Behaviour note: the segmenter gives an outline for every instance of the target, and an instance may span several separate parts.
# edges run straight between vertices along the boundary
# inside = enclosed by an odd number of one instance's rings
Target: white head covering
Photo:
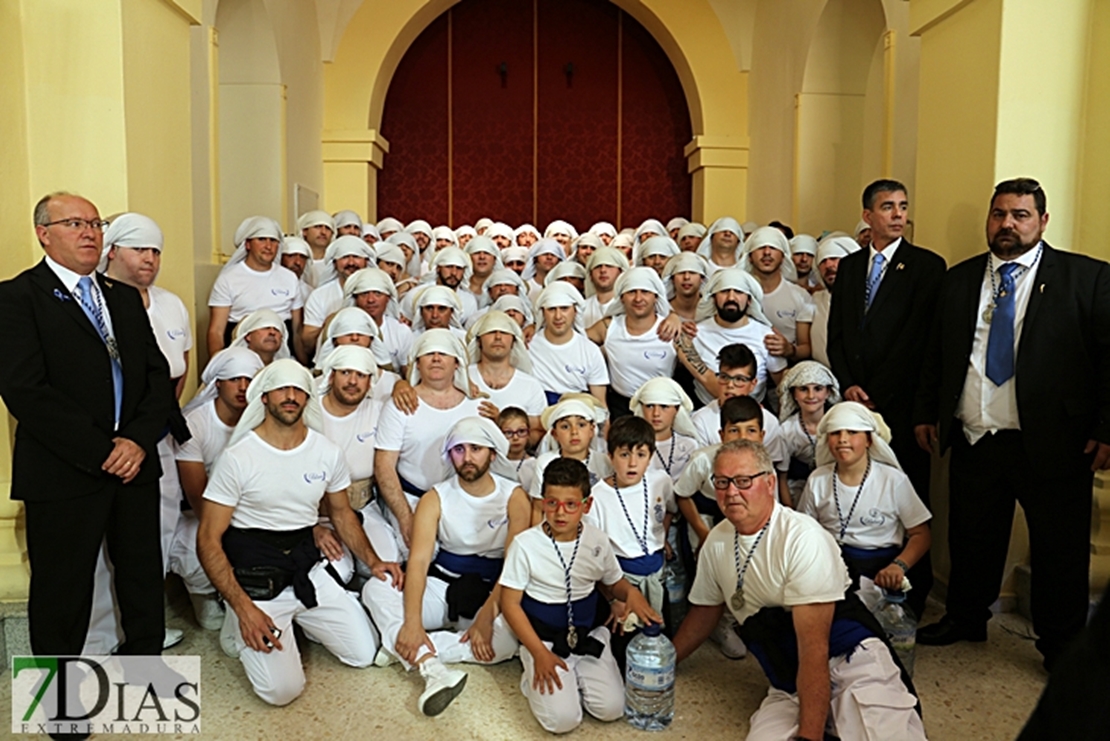
[[[679,407],[674,422],[674,431],[697,439],[698,434],[690,415],[693,408],[692,401],[680,385],[671,378],[657,377],[646,381],[635,393],[630,400],[629,407],[633,414],[643,418],[643,406],[654,404]]]
[[[605,313],[606,317],[613,317],[625,314],[626,310],[621,298],[623,294],[635,290],[648,290],[656,295],[655,309],[655,315],[666,318],[671,312],[671,308],[666,296],[666,289],[662,280],[653,268],[647,267],[636,267],[622,273],[618,278],[614,287],[615,300],[610,304]]]
[[[650,255],[663,255],[669,258],[679,254],[681,251],[677,243],[668,236],[664,236],[651,237],[640,244],[637,256],[637,265],[642,265],[644,258]]]
[[[385,240],[375,245],[379,259],[382,259],[381,254],[384,246],[389,245],[401,251],[401,256],[399,260],[391,260],[396,264],[403,264],[405,273],[411,277],[419,276],[421,268],[421,252],[413,236],[405,231],[399,231],[392,234]],[[407,246],[412,251],[412,255],[408,262],[404,262],[405,255],[402,245]]]
[[[330,391],[332,374],[336,370],[354,370],[369,375],[371,379],[371,390],[379,377],[378,363],[373,353],[370,349],[355,345],[345,345],[334,348],[327,356],[320,368],[321,374],[318,380],[318,389],[321,396],[325,395]]]
[[[830,465],[834,463],[835,459],[828,446],[828,434],[844,430],[871,432],[872,441],[869,453],[873,461],[902,469],[889,444],[891,433],[883,418],[857,402],[843,401],[833,406],[823,417],[817,429],[816,462],[818,466]]]
[[[310,260],[312,259],[312,254],[310,245],[302,238],[298,236],[285,236],[282,241],[281,251],[281,255],[295,254],[304,256]]]
[[[333,219],[336,230],[346,226],[359,226],[361,232],[363,223],[360,215],[352,210],[340,210],[333,215]]]
[[[419,271],[419,258],[418,254],[414,253],[412,260],[407,262],[405,253],[397,244],[387,241],[380,241],[374,245],[377,263],[387,262],[401,266],[406,275],[408,274],[408,268],[413,267]]]
[[[461,239],[464,235],[472,238],[479,236],[473,226],[467,225],[463,225],[453,230],[456,237],[456,244],[461,243]]]
[[[729,231],[736,235],[738,239],[738,244],[736,250],[737,259],[739,260],[742,252],[744,241],[744,233],[740,225],[734,218],[725,216],[720,218],[713,222],[707,230],[700,245],[697,249],[697,253],[709,261],[712,253],[711,242],[712,236],[718,232]]]
[[[616,266],[622,273],[630,269],[630,264],[624,253],[611,245],[597,248],[590,256],[586,263],[587,273],[587,278],[585,295],[589,297],[597,293],[593,282],[589,277],[595,267],[602,265]]]
[[[731,289],[740,291],[750,296],[746,314],[752,319],[770,327],[770,322],[765,316],[762,308],[763,292],[761,285],[749,272],[737,267],[720,269],[711,277],[703,293],[703,297],[699,303],[697,314],[698,321],[714,316],[717,312],[714,296],[719,292]]]
[[[305,213],[300,216],[297,221],[297,230],[299,235],[306,229],[315,226],[328,226],[334,234],[336,230],[336,223],[332,216],[325,211],[319,210],[314,210]]]
[[[377,222],[376,227],[379,232],[379,236],[387,232],[398,232],[404,230],[404,226],[402,222],[392,217],[386,217]]]
[[[527,289],[524,283],[520,277],[516,272],[510,269],[501,267],[492,271],[483,284],[482,291],[481,301],[485,303],[491,303],[491,298],[489,294],[490,289],[495,286],[509,284],[516,286],[517,290],[517,296],[527,296]]]
[[[329,354],[338,347],[335,343],[336,338],[351,334],[356,334],[371,337],[370,349],[379,365],[390,366],[392,361],[387,348],[378,339],[380,335],[377,325],[368,313],[357,307],[344,307],[335,313],[328,325],[325,337],[316,356],[315,368],[321,369]]]
[[[478,236],[471,239],[467,244],[465,248],[465,253],[472,258],[475,253],[480,252],[491,254],[495,257],[495,261],[494,270],[498,270],[503,268],[502,257],[502,252],[492,240],[486,236]]]
[[[436,253],[429,263],[428,272],[420,281],[424,283],[433,284],[438,280],[437,268],[441,266],[453,266],[463,268],[464,273],[459,286],[468,286],[473,273],[472,263],[468,253],[457,247],[446,247]],[[471,242],[479,238],[475,237]]]
[[[405,226],[404,231],[415,236],[417,233],[427,235],[431,240],[433,230],[431,226],[426,220],[420,219],[415,219]]]
[[[673,279],[675,274],[683,272],[694,272],[700,274],[703,278],[698,294],[703,295],[706,285],[705,279],[708,274],[708,266],[704,258],[694,252],[683,251],[669,259],[664,267],[663,280],[667,293],[668,300],[673,298],[676,294]]]
[[[236,249],[222,268],[221,273],[229,269],[234,265],[245,260],[247,256],[247,252],[245,244],[248,239],[259,238],[267,238],[276,239],[280,245],[284,239],[280,225],[274,220],[263,216],[253,216],[243,220],[235,232],[233,238]]]
[[[415,294],[413,306],[412,330],[416,333],[424,332],[426,328],[421,309],[426,306],[444,306],[452,309],[450,321],[450,326],[462,329],[461,315],[463,310],[458,294],[455,290],[446,286],[436,285],[426,285],[415,289]]]
[[[562,419],[573,416],[578,416],[592,422],[598,426],[603,425],[608,418],[607,410],[587,394],[567,394],[557,404],[547,407],[541,414],[540,419],[542,425],[547,432],[541,440],[537,448],[537,454],[552,451],[558,451],[559,447],[552,434],[552,430],[557,422]]]
[[[669,233],[662,223],[655,219],[645,219],[636,230],[634,236],[634,242],[640,243],[645,234],[652,233],[657,236],[668,237]]]
[[[512,367],[525,373],[532,374],[532,365],[522,330],[513,319],[501,311],[492,309],[482,315],[468,331],[468,351],[471,364],[477,364],[481,357],[479,336],[496,331],[504,332],[512,335],[514,339],[511,349],[509,361]]]
[[[487,217],[482,217],[477,220],[474,226],[476,235],[482,235],[489,227],[493,225],[493,220]]]
[[[799,234],[788,241],[791,249],[791,254],[803,254],[816,255],[817,248],[818,244],[816,239],[810,235],[804,234]]]
[[[244,347],[228,347],[219,351],[212,356],[200,377],[201,388],[193,399],[184,407],[183,412],[187,414],[194,409],[213,401],[218,395],[216,381],[245,377],[252,378],[264,367],[259,355]]]
[[[743,253],[738,259],[742,268],[750,273],[754,273],[755,269],[749,257],[752,252],[762,247],[769,246],[783,253],[783,258],[780,268],[783,278],[794,283],[797,279],[797,272],[792,260],[792,255],[789,241],[779,229],[769,226],[765,226],[757,229],[743,244]]]
[[[316,385],[310,372],[295,360],[288,358],[276,360],[257,374],[247,389],[247,406],[234,430],[228,443],[229,447],[235,444],[263,422],[265,418],[265,409],[261,397],[265,394],[281,388],[292,387],[302,390],[307,394],[307,402],[302,419],[309,428],[322,433],[322,410],[316,394]]]
[[[680,242],[684,238],[688,236],[696,236],[699,240],[704,238],[707,232],[707,228],[702,224],[695,222],[690,222],[679,229],[676,240]]]
[[[515,236],[513,228],[507,224],[502,222],[494,222],[486,231],[482,236],[491,240],[496,236],[508,238],[512,244]]]
[[[689,220],[683,217],[674,217],[667,222],[666,227],[668,234],[675,229],[680,229],[690,223]]]
[[[513,232],[513,245],[518,245],[517,239],[520,235],[526,233],[534,235],[537,242],[541,236],[539,231],[535,226],[530,223],[526,223],[517,227]]]
[[[822,240],[818,246],[815,259],[815,270],[820,285],[825,285],[819,267],[824,260],[831,258],[841,258],[860,250],[860,246],[853,238],[845,236],[837,236]]]
[[[342,257],[355,256],[366,258],[370,267],[376,265],[376,253],[374,249],[359,237],[351,235],[342,235],[331,242],[325,252],[324,261],[326,267],[325,278],[321,284],[338,279],[338,274],[335,268],[335,262]]]
[[[153,248],[161,252],[164,244],[163,234],[154,219],[138,213],[124,213],[113,219],[103,236],[103,247],[100,261],[97,270],[104,273],[108,265],[108,253],[112,246],[120,248]]]
[[[514,295],[503,295],[493,302],[489,310],[491,312],[495,311],[506,312],[513,310],[520,312],[525,318],[524,326],[526,327],[534,324],[535,320],[532,308],[526,297]]]
[[[409,360],[409,382],[413,387],[420,383],[420,376],[417,360],[424,355],[436,352],[451,356],[458,361],[453,381],[453,385],[464,393],[465,397],[471,398],[471,393],[468,372],[468,358],[466,350],[461,341],[450,330],[437,328],[424,331],[415,341]]]
[[[827,404],[838,404],[841,400],[839,384],[834,374],[824,365],[816,361],[808,360],[800,362],[788,370],[778,388],[780,403],[779,419],[784,422],[792,415],[799,410],[797,403],[792,392],[794,388],[811,384],[823,385],[828,387],[829,391]]]
[[[461,444],[471,444],[489,448],[495,451],[498,456],[504,457],[508,455],[509,449],[509,442],[497,425],[490,419],[478,416],[464,418],[455,423],[445,438],[443,452],[444,459],[451,464],[449,450]]]
[[[759,226],[755,221],[749,221],[744,222],[741,226],[742,231],[744,235],[749,235],[753,233]],[[746,238],[742,236],[741,239]]]
[[[433,229],[431,237],[431,241],[433,246],[441,239],[450,241],[452,246],[459,246],[458,238],[454,230],[447,226],[438,226]]]
[[[569,223],[565,221],[557,219],[549,223],[546,228],[543,235],[543,239],[549,239],[558,234],[564,234],[569,236],[573,239],[579,236],[575,228]]]
[[[621,232],[612,238],[608,246],[615,249],[630,248],[635,246],[633,235],[629,233]]]
[[[585,268],[582,264],[574,260],[569,259],[556,265],[547,275],[545,281],[545,285],[549,285],[553,282],[559,280],[569,277],[576,277],[582,279],[584,287],[587,276]]]
[[[368,236],[373,236],[376,242],[382,241],[380,233],[375,225],[371,223],[362,223],[361,234],[364,240]]]
[[[859,236],[863,231],[872,229],[871,226],[865,221],[861,219],[857,224],[853,233],[853,237],[858,239]]]
[[[521,275],[522,279],[526,281],[535,277],[536,273],[536,269],[535,262],[537,257],[543,254],[551,254],[557,256],[560,262],[565,261],[567,258],[562,246],[558,242],[548,237],[546,237],[536,242],[529,250],[526,267]]]
[[[577,255],[580,245],[587,245],[592,247],[596,250],[606,246],[599,236],[587,231],[571,242],[571,250],[568,259],[575,259]]]
[[[355,295],[370,291],[374,291],[388,295],[390,299],[384,315],[396,318],[399,312],[397,304],[397,293],[395,285],[388,274],[376,267],[367,267],[350,275],[344,284],[344,306],[355,306]]]
[[[556,281],[546,286],[537,297],[535,304],[537,330],[544,329],[544,317],[542,309],[549,308],[573,306],[576,310],[573,328],[576,332],[583,333],[584,316],[583,318],[584,299],[575,287],[564,281]]]
[[[247,316],[236,325],[230,346],[247,348],[247,335],[256,330],[266,328],[275,328],[279,330],[281,335],[281,343],[274,356],[274,360],[291,357],[288,346],[287,329],[284,322],[277,313],[269,309],[258,309]]]
[[[502,264],[506,264],[515,261],[522,261],[527,262],[530,249],[522,246],[512,246],[501,251],[501,256]]]
[[[600,221],[591,226],[588,232],[599,237],[606,235],[611,238],[616,236],[617,231],[614,225],[608,222]]]

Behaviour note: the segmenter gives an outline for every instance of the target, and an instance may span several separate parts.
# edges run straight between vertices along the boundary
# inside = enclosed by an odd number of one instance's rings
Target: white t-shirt
[[[414,342],[414,335],[411,328],[391,316],[384,316],[382,322],[379,327],[380,335],[379,339],[383,344],[392,360],[393,369],[398,372],[404,367],[408,365]]]
[[[453,469],[446,461],[443,455],[443,448],[446,437],[455,423],[466,417],[478,416],[480,400],[464,399],[457,406],[445,410],[437,409],[421,401],[412,415],[403,414],[391,400],[383,406],[379,418],[376,449],[400,452],[396,471],[400,477],[425,492],[454,473]]]
[[[811,516],[839,541],[843,521],[848,520],[843,539],[845,545],[868,549],[902,546],[906,530],[931,520],[931,514],[919,498],[906,474],[891,466],[873,462],[868,476],[862,487],[848,487],[838,480],[836,498],[833,492],[834,465],[821,466],[810,475],[798,507],[799,511]]]
[[[713,471],[713,462],[720,443],[697,449],[692,455],[682,474],[675,483],[674,492],[676,496],[688,498],[699,492],[711,500],[715,500],[715,491],[711,482]]]
[[[696,576],[689,595],[690,604],[709,606],[724,604],[741,624],[765,606],[791,608],[797,605],[840,601],[851,583],[839,550],[833,538],[812,519],[775,503],[768,528],[751,558],[743,581],[745,605],[736,612],[728,602],[736,590],[737,574],[734,539],[737,532],[730,521],[724,520],[711,530],[699,554]],[[757,537],[758,533],[738,536],[740,561],[743,566]]]
[[[489,558],[503,559],[508,527],[507,505],[515,485],[512,481],[493,474],[492,478],[495,484],[494,491],[482,497],[476,497],[464,491],[459,484],[457,475],[436,484],[435,489],[440,499],[440,515],[438,523],[437,539],[440,549],[456,555],[473,555]]]
[[[544,532],[543,523],[528,529],[517,535],[509,546],[499,583],[504,587],[523,591],[537,601],[549,604],[567,603],[566,572],[556,552],[557,547],[570,571],[571,580],[571,601],[583,599],[591,594],[599,581],[607,585],[615,584],[624,577],[607,535],[584,521],[576,556],[574,552],[576,541],[554,541]]]
[[[543,474],[548,464],[562,455],[556,451],[547,451],[537,456],[531,465],[526,463],[522,469],[522,477],[524,470],[528,470],[527,476],[530,483],[526,490],[533,499],[542,499]],[[613,473],[608,457],[595,450],[591,450],[585,463],[590,475],[591,486]]]
[[[462,311],[458,318],[460,325],[465,326],[469,320],[478,310],[478,301],[474,295],[460,286],[455,291],[460,303]],[[415,303],[419,290],[410,290],[401,299],[399,308],[402,314],[407,317],[417,318],[420,310],[416,308]],[[434,283],[422,284],[418,288],[438,284]]]
[[[769,374],[778,372],[786,368],[788,362],[780,356],[771,356],[764,345],[764,338],[773,333],[770,328],[749,318],[746,324],[737,328],[726,328],[719,326],[713,316],[696,324],[698,331],[692,342],[700,356],[707,366],[715,373],[719,370],[717,356],[722,348],[731,344],[744,344],[752,351],[757,363],[756,376],[758,380],[752,395],[757,401],[762,401]],[[699,398],[705,404],[712,402],[715,398],[700,384],[696,384],[696,391]]]
[[[762,426],[764,433],[764,446],[775,464],[776,470],[785,471],[789,468],[789,457],[786,452],[782,438],[781,426],[775,415],[765,408],[762,408]],[[703,446],[720,443],[720,402],[714,401],[691,414],[691,418],[699,435],[699,441]]]
[[[470,365],[468,372],[470,380],[483,392],[489,395],[491,402],[500,410],[513,406],[521,409],[530,416],[539,416],[547,406],[546,398],[543,387],[535,377],[523,371],[515,370],[511,379],[503,388],[495,389],[488,386],[478,369],[478,364]]]
[[[765,293],[762,305],[765,314],[775,328],[791,342],[797,342],[796,323],[812,323],[815,309],[815,305],[809,292],[796,284],[783,279],[777,288],[769,293]]]
[[[312,291],[304,305],[304,322],[305,326],[322,327],[328,316],[342,308],[344,297],[343,287],[338,279],[327,282]]]
[[[647,381],[660,376],[673,377],[677,357],[672,343],[662,341],[657,334],[658,327],[663,318],[657,317],[652,327],[641,335],[633,336],[627,330],[625,315],[617,315],[610,323],[603,346],[613,390],[622,396],[630,397]]]
[[[696,439],[680,433],[674,432],[668,440],[656,440],[656,450],[651,459],[649,469],[669,476],[672,481],[677,481],[680,477],[694,452],[701,446]]]
[[[534,336],[529,348],[533,369],[533,374],[545,390],[562,394],[570,392],[589,392],[590,385],[607,385],[611,381],[602,351],[584,335],[572,331],[570,340],[564,344],[552,345],[541,329]]]
[[[260,309],[270,309],[276,312],[283,321],[291,319],[291,312],[303,306],[299,286],[300,281],[294,273],[275,262],[268,271],[260,272],[249,267],[244,260],[220,273],[213,286],[208,303],[209,307],[230,307],[229,322],[238,323],[249,314]]]
[[[827,353],[828,325],[831,307],[831,293],[827,290],[820,290],[813,294],[815,309],[813,322],[811,328],[811,351],[812,359],[828,367],[832,367]]]
[[[171,292],[156,286],[149,286],[148,291],[150,305],[146,310],[158,345],[169,365],[171,378],[176,379],[183,375],[187,370],[185,354],[193,348],[192,324],[187,309],[179,297]]]
[[[783,449],[788,461],[794,459],[807,467],[812,472],[815,465],[815,450],[816,436],[807,434],[798,415],[794,414],[781,424],[781,437]],[[804,490],[806,479],[796,479],[790,476],[788,483],[793,500],[797,504]]]
[[[323,431],[326,437],[343,451],[351,479],[357,481],[372,477],[374,472],[374,458],[378,421],[382,405],[368,397],[354,411],[343,417],[334,416],[323,407]]]
[[[341,450],[321,434],[309,428],[304,441],[292,450],[280,450],[265,442],[253,431],[227,449],[217,462],[204,493],[204,499],[234,508],[230,525],[239,528],[255,528],[276,531],[288,531],[317,525],[319,505],[325,494],[344,491],[350,484],[350,476]]]
[[[596,295],[586,298],[583,310],[583,326],[587,328],[604,318],[605,313],[615,298],[615,293],[614,298],[610,298],[610,300],[603,303],[599,301]]]
[[[226,448],[235,427],[224,424],[219,418],[216,411],[216,401],[192,409],[184,416],[192,437],[176,448],[175,461],[199,462],[204,464],[206,472],[210,474],[214,464],[220,455]]]
[[[614,551],[620,558],[633,559],[651,555],[663,549],[666,538],[666,532],[663,526],[666,513],[677,511],[671,480],[669,476],[649,470],[639,483],[621,488],[619,492],[605,480],[598,481],[591,489],[593,504],[584,519],[608,535],[612,543]]]

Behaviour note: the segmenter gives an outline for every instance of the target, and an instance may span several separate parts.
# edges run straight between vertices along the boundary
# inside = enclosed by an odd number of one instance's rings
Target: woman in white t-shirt
[[[818,426],[817,468],[809,478],[799,509],[812,516],[836,538],[855,583],[861,575],[871,577],[881,587],[892,590],[903,589],[905,572],[927,553],[931,543],[929,524],[931,514],[921,501],[888,445],[889,431],[881,417],[855,402],[843,402],[830,409]]]

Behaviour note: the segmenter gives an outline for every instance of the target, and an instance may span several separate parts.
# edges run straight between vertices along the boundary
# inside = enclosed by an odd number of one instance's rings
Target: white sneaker
[[[419,665],[419,669],[426,682],[425,690],[419,697],[418,705],[421,712],[427,716],[435,716],[441,713],[461,692],[465,686],[468,675],[462,671],[447,668],[439,658],[432,656]]]
[[[719,644],[721,652],[725,657],[733,660],[744,658],[747,654],[746,647],[736,631],[734,617],[726,614],[721,618],[710,637],[711,640]]]
[[[375,666],[383,668],[399,663],[397,658],[383,646],[378,649],[373,663]]]
[[[181,643],[184,639],[184,634],[183,630],[166,627],[164,634],[163,650],[171,648]]]
[[[238,621],[233,618],[233,611],[229,607],[225,612],[223,623],[220,630],[219,642],[222,650],[229,657],[235,659],[239,658],[239,651],[237,640]]]
[[[220,630],[224,622],[224,609],[213,594],[199,594],[189,593],[197,623],[205,630]]]

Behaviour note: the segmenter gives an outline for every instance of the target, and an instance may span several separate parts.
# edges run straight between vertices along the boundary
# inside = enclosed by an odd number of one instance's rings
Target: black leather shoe
[[[918,629],[916,640],[917,644],[939,646],[950,645],[959,641],[978,642],[985,642],[987,638],[986,624],[976,625],[960,624],[945,616],[938,622]]]

